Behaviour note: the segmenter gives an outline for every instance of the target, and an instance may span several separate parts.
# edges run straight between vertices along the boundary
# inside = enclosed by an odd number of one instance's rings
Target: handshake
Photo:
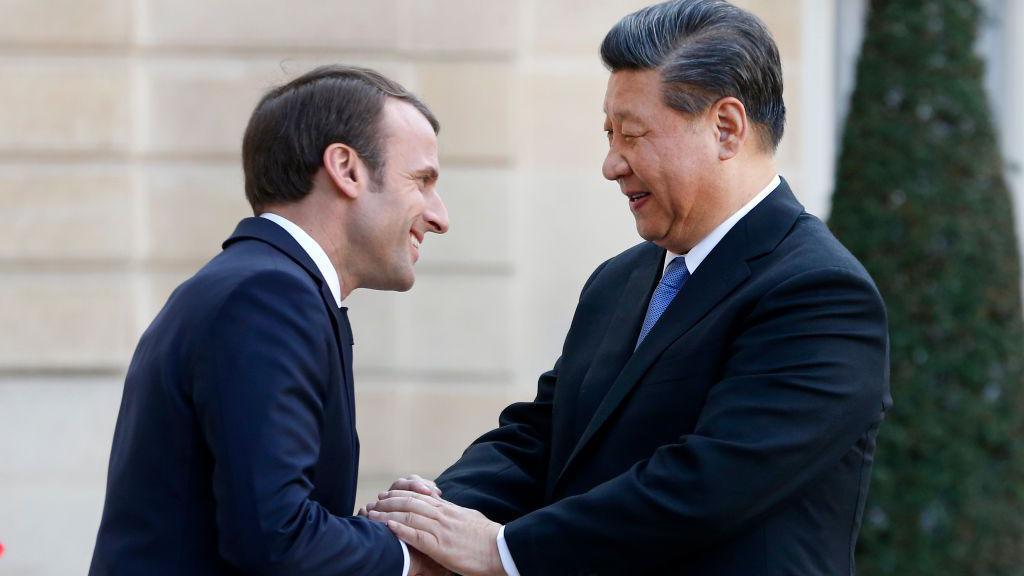
[[[400,539],[412,548],[409,576],[429,576],[456,573],[466,576],[507,576],[499,553],[497,541],[501,525],[491,521],[478,511],[456,505],[443,499],[441,490],[432,482],[415,474],[396,480],[387,491],[379,493],[377,502],[367,503],[357,514],[384,524]]]

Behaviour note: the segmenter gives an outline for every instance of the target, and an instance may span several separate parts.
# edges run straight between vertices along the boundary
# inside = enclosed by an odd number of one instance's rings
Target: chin
[[[379,273],[371,280],[367,280],[363,287],[376,290],[404,292],[411,289],[415,281],[415,275],[411,266],[405,267],[403,266],[390,269],[379,270]]]
[[[664,235],[651,230],[649,226],[645,226],[639,221],[636,222],[636,227],[638,234],[643,240],[655,242],[663,238]]]
[[[394,291],[403,292],[409,291],[413,287],[415,280],[415,276],[411,276],[406,280],[401,281],[394,289]]]
[[[413,286],[415,282],[415,273],[411,264],[394,271],[391,280],[392,287],[389,289],[394,291],[403,292],[410,290]]]

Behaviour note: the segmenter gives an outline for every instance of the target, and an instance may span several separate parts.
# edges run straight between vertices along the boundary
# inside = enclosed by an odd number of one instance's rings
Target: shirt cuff
[[[403,541],[399,540],[402,549],[403,557],[403,567],[402,571],[401,576],[408,576],[410,569],[410,556],[407,545]]]
[[[497,544],[500,558],[503,568],[508,576],[521,576],[514,562],[504,537],[505,526],[503,525],[499,530],[497,537]]]

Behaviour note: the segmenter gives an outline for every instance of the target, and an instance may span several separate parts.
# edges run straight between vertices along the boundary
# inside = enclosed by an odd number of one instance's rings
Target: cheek
[[[413,225],[418,217],[423,214],[425,202],[418,188],[410,190],[405,190],[400,195],[396,195],[396,198],[389,208],[389,217],[390,227],[400,234],[406,234]]]
[[[665,155],[660,142],[641,139],[635,146],[630,155],[630,165],[633,171],[645,184],[652,191],[665,188],[666,169],[670,167],[669,163],[677,160],[670,155]]]
[[[410,194],[406,203],[404,212],[409,219],[415,219],[421,217],[427,209],[427,199],[424,195],[424,192],[417,187]]]

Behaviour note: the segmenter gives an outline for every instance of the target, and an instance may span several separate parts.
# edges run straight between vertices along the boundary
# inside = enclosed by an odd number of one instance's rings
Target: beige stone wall
[[[596,53],[601,37],[616,19],[647,2],[634,0],[0,0],[0,215],[7,225],[0,227],[0,539],[7,547],[0,574],[57,575],[85,573],[101,511],[106,466],[124,371],[137,338],[174,287],[210,258],[246,211],[238,151],[244,123],[261,92],[320,63],[345,62],[375,67],[420,93],[441,118],[442,192],[451,211],[451,233],[427,242],[414,290],[405,294],[358,291],[347,301],[355,327],[359,428],[362,440],[361,501],[403,473],[437,474],[474,437],[494,425],[499,409],[512,400],[531,398],[536,375],[555,361],[582,282],[596,264],[637,241],[629,212],[616,187],[599,176],[604,152],[601,106],[606,75]],[[773,28],[783,52],[790,120],[779,158],[781,169],[813,212],[826,212],[834,145],[830,3],[817,0],[744,0]]]

